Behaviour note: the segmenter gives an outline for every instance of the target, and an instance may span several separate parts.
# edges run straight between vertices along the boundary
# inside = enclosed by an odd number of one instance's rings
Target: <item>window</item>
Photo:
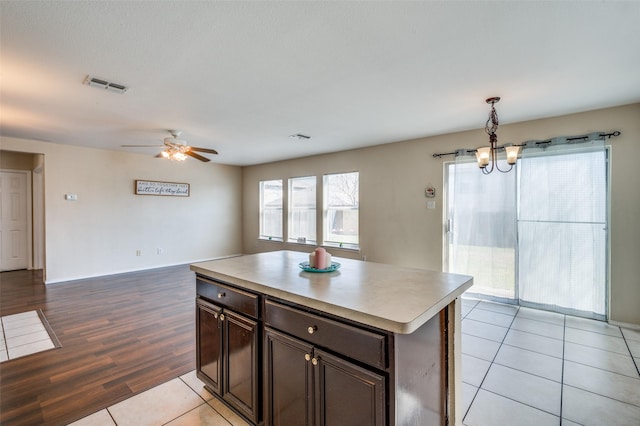
[[[288,242],[294,242],[316,244],[316,176],[290,178],[289,181]]]
[[[333,174],[324,176],[324,244],[342,247],[353,248],[359,248],[359,172],[349,173]]]
[[[283,235],[283,195],[282,180],[260,181],[260,233],[259,238],[264,239],[282,241]]]

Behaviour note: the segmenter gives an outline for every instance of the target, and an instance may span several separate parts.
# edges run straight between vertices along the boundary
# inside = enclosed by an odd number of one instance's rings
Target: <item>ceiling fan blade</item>
[[[165,145],[159,145],[155,144],[153,145],[120,145],[120,147],[161,147]]]
[[[192,157],[193,158],[197,159],[204,162],[209,162],[210,160],[210,159],[190,151],[185,151],[184,154]]]
[[[217,151],[212,149],[195,147],[191,146],[190,149],[192,151],[208,153],[217,155],[218,153]]]

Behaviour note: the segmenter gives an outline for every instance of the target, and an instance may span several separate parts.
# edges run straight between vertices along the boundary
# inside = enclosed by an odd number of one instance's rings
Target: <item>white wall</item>
[[[86,148],[4,137],[0,141],[3,150],[44,154],[46,283],[50,283],[192,262],[241,253],[241,168],[189,160],[180,163],[157,159],[152,156]],[[190,183],[191,197],[142,196],[134,194],[134,179]],[[66,201],[63,196],[68,193],[78,194],[78,201]],[[142,250],[142,256],[136,256],[136,250]],[[163,250],[163,254],[156,254],[159,247]]]
[[[311,251],[311,247],[294,244],[258,241],[258,181],[263,180],[360,170],[360,253],[330,248],[333,255],[358,258],[364,255],[367,260],[437,270],[443,270],[443,162],[453,158],[433,159],[432,154],[438,152],[450,152],[458,148],[474,148],[488,144],[488,138],[483,129],[444,135],[336,153],[247,167],[243,171],[243,250],[247,253],[284,249]],[[640,169],[637,165],[640,152],[640,104],[625,106],[501,126],[498,131],[500,143],[515,142],[559,136],[583,134],[595,131],[621,130],[622,135],[610,141],[612,146],[611,221],[611,274],[610,315],[612,320],[640,325],[640,229]],[[437,210],[427,210],[424,190],[428,183],[435,185]]]

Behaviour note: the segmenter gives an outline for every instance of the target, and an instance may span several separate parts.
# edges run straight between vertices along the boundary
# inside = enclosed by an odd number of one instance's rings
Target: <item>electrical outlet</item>
[[[163,249],[161,248],[157,248],[157,253],[158,255],[162,255],[163,253]]]
[[[136,249],[136,256],[142,256],[142,251],[138,249],[137,251]]]

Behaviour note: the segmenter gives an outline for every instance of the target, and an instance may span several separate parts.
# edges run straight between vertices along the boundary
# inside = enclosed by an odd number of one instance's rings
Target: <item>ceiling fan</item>
[[[121,147],[164,147],[163,151],[156,155],[157,158],[165,158],[178,161],[184,161],[189,156],[204,162],[209,162],[210,159],[196,153],[196,152],[200,152],[212,154],[218,154],[217,150],[189,146],[185,140],[179,139],[182,132],[177,130],[168,130],[172,137],[168,137],[164,138],[163,145],[121,145]]]

